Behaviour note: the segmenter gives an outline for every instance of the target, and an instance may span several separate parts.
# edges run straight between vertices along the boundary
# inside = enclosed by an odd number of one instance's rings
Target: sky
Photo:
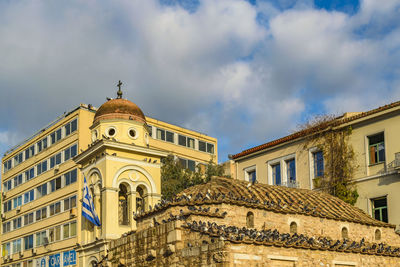
[[[58,116],[84,103],[99,107],[109,97],[115,97],[117,80],[123,81],[124,97],[136,103],[146,115],[217,137],[220,163],[227,160],[227,156],[291,133],[301,124],[316,115],[362,111],[400,100],[400,0],[364,0],[356,1],[334,0],[274,0],[268,1],[248,0],[134,0],[100,1],[82,0],[60,1],[18,1],[0,0],[0,154],[36,132]]]

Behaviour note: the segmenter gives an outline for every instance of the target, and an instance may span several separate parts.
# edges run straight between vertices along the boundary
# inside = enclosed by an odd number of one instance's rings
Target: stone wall
[[[246,216],[248,212],[253,212],[254,216],[254,228],[259,229],[276,229],[281,232],[290,233],[290,222],[296,222],[298,231],[296,232],[309,236],[326,236],[335,239],[342,239],[342,228],[346,227],[348,231],[348,238],[352,240],[358,241],[364,238],[365,242],[384,242],[389,243],[394,246],[400,246],[400,237],[395,232],[393,228],[364,225],[350,222],[323,218],[299,214],[286,214],[260,209],[243,206],[232,205],[223,203],[223,204],[202,205],[203,208],[210,207],[210,211],[207,213],[208,217],[204,214],[197,216],[190,216],[194,220],[209,220],[218,224],[233,225],[240,227],[246,227]],[[190,211],[187,206],[174,206],[167,209],[151,215],[147,216],[138,223],[138,231],[142,230],[148,227],[154,226],[153,217],[160,223],[164,220],[168,220],[170,214],[179,215],[181,210],[185,213]],[[226,212],[226,214],[223,218],[213,217],[217,208],[219,214]],[[375,240],[375,232],[378,228],[381,232],[381,240]]]
[[[117,240],[111,241],[108,256],[108,265],[103,266],[117,266],[121,263],[127,266],[223,266],[219,255],[224,251],[225,247],[224,242],[217,239],[210,238],[209,236],[201,236],[197,233],[192,232],[181,227],[182,222],[177,221],[173,221],[124,236]]]
[[[277,266],[282,267],[293,266],[324,266],[335,267],[362,266],[369,267],[400,266],[400,262],[398,257],[371,255],[364,253],[341,252],[328,250],[295,248],[280,246],[256,244],[249,242],[233,242],[197,232],[182,227],[183,221],[173,221],[130,234],[111,242],[108,255],[108,264],[103,266],[117,266],[121,263],[125,266],[221,266]]]

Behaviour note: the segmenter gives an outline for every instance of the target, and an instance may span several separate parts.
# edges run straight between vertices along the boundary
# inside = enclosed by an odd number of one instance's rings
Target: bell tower
[[[136,229],[136,224],[133,218],[133,213],[139,213],[148,210],[150,206],[154,206],[161,199],[161,159],[167,156],[166,152],[160,150],[149,148],[149,132],[145,117],[141,109],[134,103],[122,97],[123,93],[121,89],[122,84],[119,80],[117,99],[109,99],[97,110],[91,127],[92,141],[87,150],[80,153],[74,160],[81,165],[81,171],[87,179],[88,186],[93,198],[95,209],[100,218],[101,226],[97,228],[87,220],[82,217],[82,243],[79,251],[81,266],[91,266],[91,256],[101,260],[101,255],[105,255],[106,247],[109,240],[119,238],[122,234]]]

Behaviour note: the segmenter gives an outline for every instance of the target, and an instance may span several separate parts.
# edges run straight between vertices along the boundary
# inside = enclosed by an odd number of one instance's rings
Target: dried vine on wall
[[[314,118],[305,124],[301,126],[302,130],[309,131],[311,133],[307,135],[306,142],[304,147],[316,146],[323,152],[324,164],[324,172],[322,177],[316,177],[314,180],[314,187],[319,189],[339,198],[348,203],[353,205],[357,202],[358,194],[357,189],[353,181],[354,172],[357,167],[357,163],[355,158],[355,154],[352,146],[349,142],[349,138],[352,133],[352,127],[334,127],[334,122],[337,122],[338,119],[333,116],[325,116],[319,116]]]

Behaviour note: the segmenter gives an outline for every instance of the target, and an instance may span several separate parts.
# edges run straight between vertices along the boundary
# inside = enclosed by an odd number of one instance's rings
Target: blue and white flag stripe
[[[101,224],[98,215],[97,215],[95,210],[93,201],[88,188],[86,180],[86,178],[84,175],[84,188],[82,206],[82,215],[96,226],[100,226]]]

